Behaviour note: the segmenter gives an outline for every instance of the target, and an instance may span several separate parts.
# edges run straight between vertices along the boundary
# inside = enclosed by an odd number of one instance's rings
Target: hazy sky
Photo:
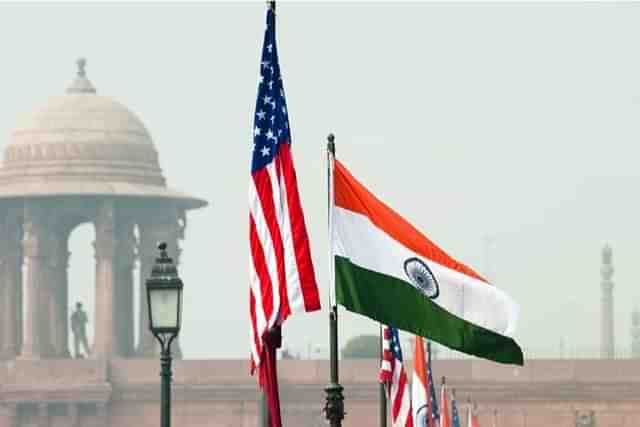
[[[557,349],[563,337],[567,347],[595,349],[599,346],[600,250],[606,241],[614,247],[616,332],[619,346],[629,347],[630,311],[640,300],[640,279],[636,270],[640,256],[640,148],[640,4],[586,4],[288,3],[278,4],[279,52],[293,133],[294,155],[325,309],[327,305],[326,184],[324,150],[327,133],[335,132],[338,157],[375,193],[459,259],[486,273],[484,236],[494,238],[489,253],[491,278],[522,305],[517,337],[526,350]],[[263,2],[174,5],[0,5],[0,136],[4,148],[17,117],[63,91],[75,75],[75,58],[87,56],[87,73],[101,95],[114,97],[137,114],[152,133],[169,185],[210,201],[210,206],[190,214],[180,273],[186,284],[182,342],[187,357],[245,358],[248,354],[248,187],[252,118],[256,94],[265,9]],[[92,232],[88,226],[71,236],[72,299],[83,298],[92,306],[93,272]],[[325,311],[294,317],[284,327],[285,346],[306,354],[309,341],[327,348],[328,319]],[[378,332],[375,322],[345,312],[340,322],[341,343],[354,334]]]

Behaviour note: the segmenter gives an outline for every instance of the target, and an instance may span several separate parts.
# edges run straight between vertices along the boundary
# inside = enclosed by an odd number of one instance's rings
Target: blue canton
[[[391,333],[391,338],[390,343],[391,351],[395,359],[401,362],[403,361],[398,329],[391,327],[389,329]]]
[[[452,401],[452,427],[461,427],[460,420],[458,412],[457,405],[455,398]]]
[[[263,45],[260,69],[260,76],[258,86],[258,93],[254,118],[252,158],[252,173],[263,168],[272,162],[277,153],[280,144],[290,142],[290,136],[289,123],[283,85],[278,60],[276,44],[275,13],[270,7],[267,13],[267,26]]]

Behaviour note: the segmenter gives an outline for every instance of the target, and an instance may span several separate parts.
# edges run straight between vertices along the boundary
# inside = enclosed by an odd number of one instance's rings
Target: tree
[[[346,359],[373,358],[379,358],[380,346],[379,337],[376,335],[358,335],[358,336],[351,338],[343,348],[342,351],[342,357]]]

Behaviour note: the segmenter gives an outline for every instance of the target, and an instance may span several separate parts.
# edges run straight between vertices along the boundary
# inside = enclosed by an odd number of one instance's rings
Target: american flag
[[[297,312],[308,312],[320,309],[319,295],[310,250],[291,152],[291,133],[276,46],[275,6],[270,5],[267,10],[267,22],[261,58],[257,100],[254,119],[251,176],[249,188],[251,262],[250,267],[250,293],[251,353],[252,371],[261,363],[263,356],[263,336],[268,329],[283,322],[290,315]]]
[[[427,377],[429,394],[430,398],[432,419],[433,421],[431,425],[439,426],[440,418],[439,410],[436,395],[435,388],[432,375],[432,360],[431,343],[429,340],[427,343],[428,362],[427,364],[428,368],[427,373],[428,371]]]
[[[459,414],[455,397],[455,393],[456,392],[452,393],[452,427],[461,427]]]
[[[399,334],[397,329],[385,326],[383,336],[383,355],[381,363],[380,376],[380,381],[386,384],[389,398],[391,411],[392,427],[413,427],[413,419],[411,405],[411,395],[408,383],[406,372],[403,365],[402,351],[400,345]]]

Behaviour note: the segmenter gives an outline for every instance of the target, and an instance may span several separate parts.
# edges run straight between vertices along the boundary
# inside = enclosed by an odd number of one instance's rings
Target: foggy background
[[[284,326],[284,347],[303,356],[326,357],[328,344],[325,141],[328,132],[336,133],[337,155],[365,185],[455,257],[485,274],[520,303],[522,312],[516,337],[528,354],[558,354],[561,339],[567,350],[598,352],[600,340],[600,250],[607,241],[613,247],[616,348],[619,353],[630,346],[630,312],[640,301],[640,279],[637,273],[640,244],[640,205],[638,201],[640,148],[640,4],[606,3],[529,4],[435,3],[278,3],[277,15],[279,54],[292,129],[295,162],[324,305],[322,312],[292,317]],[[87,74],[100,95],[112,96],[139,116],[153,137],[169,185],[210,201],[210,207],[190,213],[180,272],[185,284],[185,308],[181,341],[186,358],[248,358],[248,190],[252,122],[265,17],[264,1],[251,3],[110,5],[0,5],[0,144],[5,148],[18,115],[29,112],[53,95],[62,94],[76,73],[75,61],[80,55],[88,58]],[[93,326],[94,288],[93,228],[87,224],[73,231],[70,243],[70,301],[84,300]],[[341,347],[350,336],[379,331],[374,321],[341,311]]]

